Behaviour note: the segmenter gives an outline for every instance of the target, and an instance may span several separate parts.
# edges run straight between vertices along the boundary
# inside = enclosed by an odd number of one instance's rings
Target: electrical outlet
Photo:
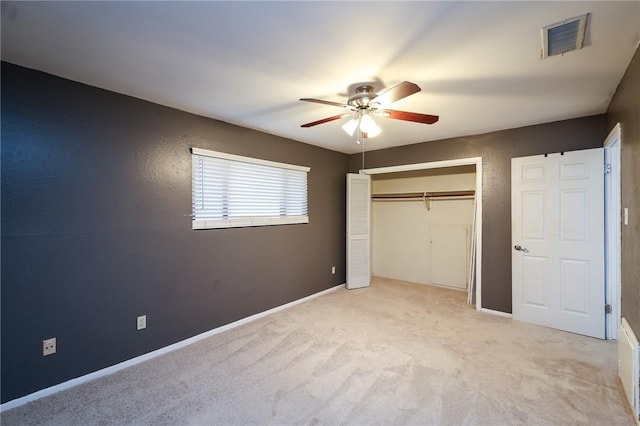
[[[146,315],[142,315],[137,317],[137,330],[141,330],[146,328],[146,324],[147,320]]]
[[[42,352],[43,356],[51,355],[56,353],[56,337],[48,339],[43,340],[42,345]]]
[[[332,266],[331,271],[332,274],[335,274],[336,272],[336,267],[334,266]]]

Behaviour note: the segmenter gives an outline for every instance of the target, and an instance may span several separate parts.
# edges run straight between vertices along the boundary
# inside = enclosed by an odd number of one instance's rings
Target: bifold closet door
[[[346,253],[346,289],[352,289],[370,286],[371,275],[370,264],[370,231],[371,201],[370,176],[357,174],[347,174],[347,186],[346,193],[347,199],[346,238],[347,242]]]

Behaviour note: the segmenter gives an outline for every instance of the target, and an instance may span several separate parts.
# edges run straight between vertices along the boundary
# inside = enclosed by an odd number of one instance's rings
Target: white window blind
[[[223,153],[196,148],[192,148],[192,199],[193,229],[202,229],[308,223],[307,179],[310,168]]]

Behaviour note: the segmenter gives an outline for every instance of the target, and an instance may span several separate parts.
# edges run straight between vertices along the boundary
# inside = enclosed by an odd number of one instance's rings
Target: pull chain
[[[364,139],[362,136],[362,132],[358,127],[359,137],[360,141],[361,139],[362,151],[362,169],[364,172],[365,164],[365,157],[364,159],[365,153]]]

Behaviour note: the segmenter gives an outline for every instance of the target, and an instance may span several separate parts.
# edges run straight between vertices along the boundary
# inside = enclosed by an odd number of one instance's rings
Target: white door
[[[370,266],[370,176],[357,174],[347,174],[347,212],[346,229],[347,233],[346,262],[346,289],[369,287],[371,277]]]
[[[542,325],[594,337],[604,338],[605,327],[604,246],[604,156],[602,148],[519,158],[512,159],[512,298],[514,319]]]
[[[466,289],[467,283],[468,262],[469,256],[468,229],[467,225],[431,224],[430,229],[430,282],[435,285],[450,287],[461,289]]]
[[[604,143],[604,150],[605,162],[608,166],[605,175],[605,278],[606,286],[605,299],[606,303],[612,305],[611,314],[606,315],[606,339],[617,340],[621,321],[620,308],[621,301],[620,296],[621,276],[620,278],[621,260],[620,256],[621,248],[621,229],[620,178],[620,151],[621,139],[620,124],[618,123],[610,133]]]

